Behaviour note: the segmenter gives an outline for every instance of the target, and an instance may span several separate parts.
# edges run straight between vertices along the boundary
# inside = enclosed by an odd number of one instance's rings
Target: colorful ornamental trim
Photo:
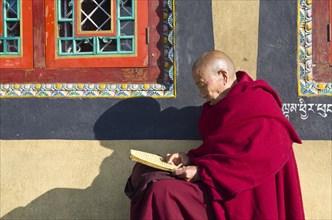
[[[172,87],[168,89],[163,85],[159,84],[63,84],[60,83],[56,84],[0,84],[0,96],[8,98],[13,97],[66,97],[70,98],[81,97],[115,97],[119,98],[132,97],[174,97],[174,88]]]
[[[163,66],[164,81],[159,84],[107,84],[103,83],[99,84],[79,83],[57,83],[43,84],[39,83],[15,84],[0,84],[0,98],[27,98],[31,97],[40,98],[48,98],[46,97],[55,98],[121,98],[138,97],[171,98],[176,96],[175,81],[176,75],[175,71],[176,67],[174,52],[174,45],[175,41],[174,36],[175,22],[174,15],[174,0],[164,0],[163,3]]]
[[[312,0],[298,0],[298,92],[299,96],[312,96],[325,95],[329,96],[332,95],[332,83],[322,82],[317,82],[313,80],[313,67],[312,44],[312,29],[314,28],[312,25]]]

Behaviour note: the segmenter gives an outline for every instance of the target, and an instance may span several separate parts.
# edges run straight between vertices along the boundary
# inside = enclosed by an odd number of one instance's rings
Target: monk
[[[127,183],[125,191],[131,200],[131,219],[147,219],[166,220],[190,219],[251,220],[284,219],[295,220],[304,219],[304,213],[297,167],[292,146],[294,142],[301,143],[300,139],[292,126],[282,113],[281,108],[282,103],[277,93],[263,80],[253,81],[247,73],[235,70],[233,61],[223,52],[215,50],[204,53],[194,64],[192,70],[192,77],[202,97],[207,101],[203,106],[199,124],[202,140],[202,144],[186,153],[182,152],[168,154],[164,157],[167,162],[179,166],[171,173],[156,170],[137,163]]]

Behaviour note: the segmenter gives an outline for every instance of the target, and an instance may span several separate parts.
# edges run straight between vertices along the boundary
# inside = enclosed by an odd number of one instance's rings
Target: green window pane
[[[0,38],[0,55],[20,55],[21,36],[20,25],[20,0],[3,0],[3,4],[1,5],[3,13],[3,17],[1,18],[3,22],[3,26],[2,35]]]

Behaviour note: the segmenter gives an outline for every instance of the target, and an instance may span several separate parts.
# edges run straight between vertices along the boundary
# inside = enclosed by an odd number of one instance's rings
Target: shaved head
[[[237,79],[235,71],[234,63],[226,54],[222,52],[217,50],[213,50],[205,53],[197,59],[193,66],[192,71],[192,76],[194,81],[200,92],[201,96],[207,100],[211,106],[215,104],[225,97],[232,86],[237,83]]]
[[[198,71],[203,68],[204,69],[208,67],[212,70],[211,71],[216,73],[221,70],[228,72],[230,78],[236,77],[235,76],[235,67],[233,62],[224,52],[216,50],[212,50],[212,51],[207,52],[200,56],[196,61],[193,66],[192,71],[194,73]]]

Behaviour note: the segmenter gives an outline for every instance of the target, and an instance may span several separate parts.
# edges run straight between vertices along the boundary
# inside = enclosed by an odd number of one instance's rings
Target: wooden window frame
[[[74,56],[58,56],[57,40],[58,30],[56,14],[56,8],[57,1],[51,0],[45,0],[45,8],[47,8],[46,15],[46,31],[47,35],[46,42],[47,46],[46,49],[46,64],[47,68],[83,68],[99,67],[97,68],[106,67],[148,67],[148,47],[146,44],[146,30],[148,26],[148,1],[140,1],[140,4],[136,4],[136,11],[141,13],[135,13],[136,17],[136,31],[135,54],[118,54],[114,55],[92,56],[87,55],[78,57]],[[78,22],[78,17],[76,17],[75,21]],[[99,36],[105,35],[103,34]]]
[[[329,1],[329,37],[330,47],[329,62],[331,67],[332,65],[332,41],[331,43],[332,39],[332,32],[331,34],[332,26],[332,1],[330,0]]]
[[[0,0],[0,36],[4,35],[3,34],[3,20],[2,22],[3,14],[3,9],[2,4],[3,6],[3,0]]]

